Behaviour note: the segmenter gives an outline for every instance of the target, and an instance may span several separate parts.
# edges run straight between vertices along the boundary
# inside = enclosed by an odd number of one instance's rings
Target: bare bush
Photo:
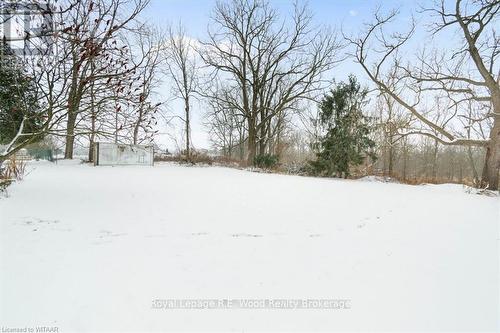
[[[23,179],[25,174],[26,168],[26,162],[22,160],[18,160],[14,155],[9,158],[9,160],[3,163],[3,167],[0,171],[0,182],[7,182],[15,180],[19,181]]]

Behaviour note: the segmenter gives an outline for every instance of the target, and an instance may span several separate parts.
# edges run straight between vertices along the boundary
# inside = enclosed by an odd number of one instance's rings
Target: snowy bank
[[[249,172],[219,167],[193,168],[171,165],[148,167],[95,167],[70,163],[51,164],[41,163],[22,181],[11,186],[9,198],[0,198],[0,327],[57,326],[61,332],[85,331],[214,330],[498,330],[499,296],[499,198],[472,195],[448,186],[412,186],[390,183],[314,178]],[[154,309],[155,299],[228,299],[346,299],[350,301],[350,309]]]

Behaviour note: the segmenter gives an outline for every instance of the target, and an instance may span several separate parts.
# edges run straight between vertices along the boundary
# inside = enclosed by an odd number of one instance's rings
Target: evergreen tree
[[[25,125],[25,132],[32,132],[37,130],[41,125],[41,119],[38,114],[38,105],[33,81],[24,71],[20,61],[7,44],[0,42],[0,144],[4,144],[10,142],[15,136],[24,117],[26,117]]]
[[[355,77],[350,75],[347,83],[342,82],[332,89],[330,94],[325,96],[321,102],[318,122],[326,132],[315,145],[317,151],[316,160],[310,162],[312,172],[317,175],[328,176],[348,177],[351,166],[361,165],[366,156],[376,159],[371,149],[375,146],[374,141],[370,139],[369,135],[372,129],[369,123],[369,118],[363,114],[362,109],[367,103],[367,90],[361,88]]]

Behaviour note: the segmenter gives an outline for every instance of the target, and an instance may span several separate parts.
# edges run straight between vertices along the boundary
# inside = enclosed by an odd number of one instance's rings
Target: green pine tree
[[[22,120],[26,115],[25,128],[24,132],[35,132],[41,125],[41,119],[38,113],[38,104],[32,79],[26,74],[21,65],[20,61],[13,53],[7,44],[0,42],[0,140],[0,144],[4,144],[10,142],[15,136],[20,126]]]
[[[347,83],[342,82],[332,89],[330,94],[325,96],[320,104],[320,115],[318,121],[321,126],[325,129],[325,133],[315,145],[317,151],[316,160],[309,163],[314,174],[324,176],[349,177],[350,167],[362,164],[365,157],[368,156],[375,159],[372,149],[375,145],[374,141],[370,139],[369,135],[372,129],[369,123],[370,118],[363,114],[362,109],[367,103],[367,90],[361,88],[355,77],[350,75]]]

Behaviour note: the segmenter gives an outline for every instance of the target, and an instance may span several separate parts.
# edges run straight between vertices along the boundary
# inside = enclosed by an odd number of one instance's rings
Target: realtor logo
[[[53,52],[54,36],[55,27],[53,18],[55,10],[50,0],[41,1],[33,0],[8,0],[0,2],[0,36],[2,43],[7,44],[14,55],[23,56],[50,55]],[[1,47],[0,52],[4,53],[4,48]]]

